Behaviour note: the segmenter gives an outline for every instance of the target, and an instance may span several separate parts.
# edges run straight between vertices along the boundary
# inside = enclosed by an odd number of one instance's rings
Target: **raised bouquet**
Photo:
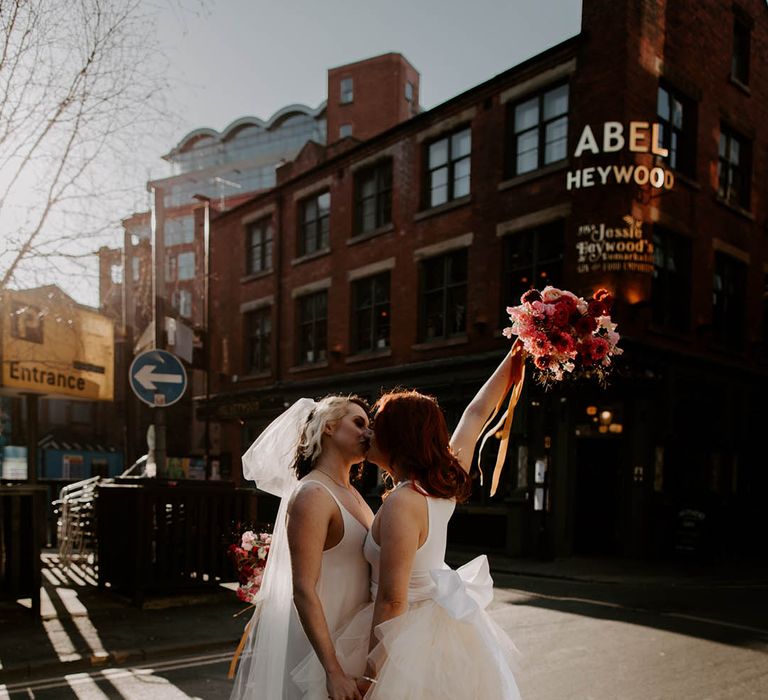
[[[229,546],[228,551],[237,572],[239,585],[237,591],[237,597],[245,603],[255,604],[257,594],[261,586],[265,567],[271,543],[271,535],[264,532],[256,533],[251,530],[247,530],[241,535],[239,543],[234,543]]]
[[[506,308],[513,325],[503,330],[505,337],[517,336],[526,354],[532,358],[537,380],[546,387],[562,380],[569,374],[575,377],[594,377],[602,386],[606,385],[613,358],[624,352],[618,345],[620,337],[610,316],[613,299],[608,290],[600,289],[588,301],[568,291],[549,286],[540,291],[532,289],[522,294],[520,306]]]
[[[512,325],[502,331],[507,338],[516,337],[510,352],[511,358],[507,389],[483,429],[485,434],[480,447],[480,477],[483,484],[482,450],[490,436],[499,437],[500,443],[492,475],[491,496],[496,493],[507,452],[515,407],[521,395],[525,377],[526,359],[531,357],[538,382],[548,388],[568,377],[579,378],[594,378],[605,388],[612,365],[612,358],[624,352],[618,345],[620,337],[610,316],[613,298],[607,290],[599,288],[588,301],[568,291],[549,286],[540,291],[531,288],[521,296],[520,305],[507,308]],[[511,389],[509,403],[501,418],[496,420]]]

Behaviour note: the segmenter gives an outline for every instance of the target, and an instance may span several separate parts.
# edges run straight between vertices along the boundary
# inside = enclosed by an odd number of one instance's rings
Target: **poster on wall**
[[[0,349],[3,358],[0,390],[5,394],[18,395],[29,393],[57,397],[110,401],[114,398],[114,320],[78,304],[60,290],[45,288],[25,291],[6,291],[0,297]]]

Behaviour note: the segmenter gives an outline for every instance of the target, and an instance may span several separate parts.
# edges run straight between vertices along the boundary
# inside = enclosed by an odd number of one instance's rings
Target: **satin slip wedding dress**
[[[375,632],[379,642],[371,654],[378,682],[369,689],[365,700],[471,700],[478,698],[497,700],[519,700],[520,696],[512,670],[512,660],[517,652],[511,640],[485,610],[493,598],[493,583],[489,571],[487,558],[483,555],[454,571],[444,563],[448,523],[455,509],[455,500],[428,496],[419,485],[403,480],[396,488],[412,487],[425,496],[428,510],[429,526],[428,536],[415,555],[409,583],[408,608],[405,613],[378,626]],[[365,667],[373,614],[372,602],[360,611],[335,637],[337,655],[343,668],[354,670]],[[292,673],[295,683],[304,690],[303,700],[323,700],[327,696],[317,691],[323,671],[316,658],[307,657]],[[364,544],[365,557],[371,566],[371,596],[375,600],[379,579],[380,548],[369,531]]]

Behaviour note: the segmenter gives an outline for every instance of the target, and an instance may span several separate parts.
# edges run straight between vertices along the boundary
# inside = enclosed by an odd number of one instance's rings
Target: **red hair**
[[[375,415],[373,427],[377,444],[410,479],[417,482],[429,495],[441,498],[454,498],[460,502],[467,500],[471,492],[471,479],[449,447],[450,437],[444,416],[435,398],[420,393],[414,390],[396,390],[383,394],[372,409]]]

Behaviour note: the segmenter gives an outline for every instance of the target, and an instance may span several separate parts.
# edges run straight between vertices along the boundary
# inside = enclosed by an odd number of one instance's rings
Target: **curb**
[[[233,654],[240,637],[209,641],[195,644],[175,644],[171,643],[144,648],[118,649],[104,653],[90,655],[68,661],[35,661],[22,663],[0,669],[0,685],[14,683],[32,678],[47,677],[59,677],[73,673],[86,672],[101,668],[125,665],[131,663],[148,662],[152,660],[219,650],[231,650]]]
[[[489,557],[490,570],[492,574],[497,574],[521,577],[562,581],[572,581],[590,584],[611,585],[640,585],[657,584],[678,587],[699,586],[703,585],[719,587],[738,586],[746,584],[754,585],[755,577],[741,577],[729,578],[706,576],[702,577],[667,574],[659,574],[651,576],[637,576],[630,574],[613,574],[597,575],[550,572],[515,568],[502,563],[495,565]],[[446,553],[446,562],[453,567],[462,565],[479,554],[475,553]],[[759,578],[760,584],[768,585],[768,575],[765,579]]]

